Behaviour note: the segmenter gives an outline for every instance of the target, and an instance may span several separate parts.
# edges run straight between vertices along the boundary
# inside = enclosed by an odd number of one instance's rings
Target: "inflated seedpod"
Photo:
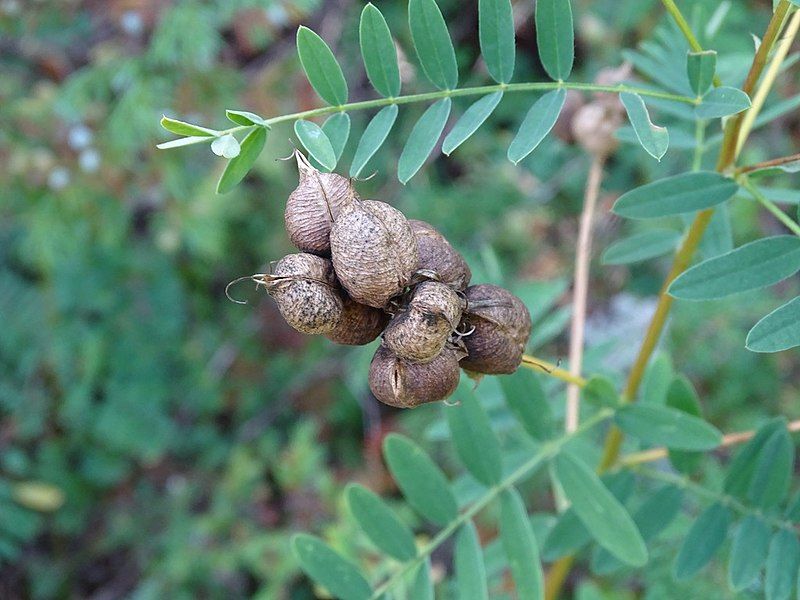
[[[447,285],[456,290],[463,291],[469,284],[471,277],[471,270],[459,252],[454,249],[443,235],[427,222],[416,220],[408,220],[411,228],[416,238],[419,256],[418,273],[424,276],[428,276]]]
[[[345,296],[342,318],[334,329],[330,332],[325,334],[328,339],[336,343],[348,345],[364,345],[373,341],[381,334],[388,324],[390,316],[382,310],[359,303]]]
[[[284,216],[286,229],[292,243],[301,251],[326,256],[330,255],[330,245],[329,238],[332,224],[343,207],[355,200],[358,196],[349,179],[334,173],[325,173],[318,170],[311,165],[302,153],[295,151],[299,174],[299,185],[287,199]]]
[[[591,154],[604,156],[610,154],[617,148],[619,141],[614,134],[621,125],[623,120],[623,112],[606,102],[596,100],[583,106],[575,113],[572,123],[572,130],[574,138],[585,150]]]
[[[277,262],[271,274],[255,275],[253,279],[263,285],[276,302],[281,313],[289,325],[300,332],[308,334],[324,334],[334,330],[342,318],[344,309],[341,291],[338,287],[331,262],[327,259],[308,253],[289,254]]]
[[[357,302],[378,308],[385,307],[389,299],[401,293],[410,282],[418,262],[417,244],[407,220],[400,211],[383,202],[370,200],[352,202],[343,207],[331,230],[330,240],[332,260],[336,274],[341,284],[352,298]]]
[[[461,316],[463,299],[443,282],[425,281],[416,286],[407,307],[393,318],[383,335],[383,344],[400,358],[416,362],[429,362],[439,355],[450,337],[458,325]]]
[[[460,374],[458,359],[464,355],[458,348],[448,345],[429,363],[414,363],[400,358],[384,346],[380,346],[372,359],[369,372],[369,385],[374,396],[383,403],[400,408],[412,408],[422,404],[442,400],[450,396],[458,386]]]
[[[509,291],[494,285],[482,284],[467,288],[466,292],[467,306],[462,317],[461,330],[469,334],[462,337],[468,354],[461,362],[461,367],[472,372],[488,374],[504,374],[513,373],[521,362],[524,349],[531,332],[531,320],[529,312],[521,300]]]

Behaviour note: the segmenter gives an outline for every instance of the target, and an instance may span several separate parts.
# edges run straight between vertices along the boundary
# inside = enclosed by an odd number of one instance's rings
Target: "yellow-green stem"
[[[575,375],[566,370],[561,368],[557,365],[548,362],[529,355],[523,355],[521,366],[539,372],[543,372],[550,376],[580,387],[584,387],[588,381],[579,375]]]

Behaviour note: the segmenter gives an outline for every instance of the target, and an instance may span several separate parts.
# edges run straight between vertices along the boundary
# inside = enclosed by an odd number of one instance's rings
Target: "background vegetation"
[[[403,431],[435,454],[451,475],[458,474],[440,404],[402,413],[377,404],[366,389],[366,368],[373,348],[347,350],[296,334],[284,324],[271,300],[242,286],[248,308],[229,303],[222,292],[226,283],[292,251],[283,229],[283,202],[295,183],[294,167],[273,159],[289,153],[290,125],[274,127],[252,175],[228,196],[214,194],[222,163],[204,147],[160,153],[162,113],[223,128],[224,108],[240,107],[270,116],[316,107],[318,102],[300,69],[293,46],[296,26],[306,23],[332,44],[346,72],[352,101],[372,97],[358,54],[356,30],[361,3],[352,1],[184,0],[36,1],[4,0],[0,10],[0,362],[0,597],[192,598],[201,597],[314,598],[316,592],[288,550],[291,533],[312,530],[365,567],[380,568],[374,550],[344,509],[342,487],[354,480],[390,497],[396,492],[381,460],[380,444],[388,431]],[[438,158],[403,187],[395,178],[397,156],[422,106],[402,110],[394,133],[369,166],[377,175],[358,185],[364,196],[391,202],[411,217],[433,222],[468,257],[477,281],[503,283],[525,299],[536,321],[529,350],[554,360],[566,354],[568,290],[588,157],[552,136],[516,167],[506,161],[506,148],[531,100],[509,94],[487,125],[449,159]],[[697,388],[706,417],[724,431],[755,428],[774,415],[799,418],[797,351],[760,356],[744,350],[744,337],[755,321],[800,290],[796,276],[774,288],[713,302],[678,302],[662,351]],[[669,262],[668,258],[625,267],[593,266],[585,371],[604,373],[619,383],[629,368]],[[647,39],[683,57],[687,48],[655,0],[575,0],[577,53],[574,79],[590,82],[601,67],[629,60],[647,72]],[[648,568],[636,577],[605,578],[592,585],[572,580],[565,593],[581,598],[727,598],[724,560],[687,583],[675,584],[669,566],[700,503],[687,496],[687,511],[659,541]],[[671,127],[672,147],[660,164],[632,144],[623,144],[607,166],[595,243],[598,254],[612,242],[648,226],[611,216],[608,209],[619,194],[691,162],[691,132]],[[770,15],[770,1],[684,3],[697,31],[720,52],[718,72],[727,80],[740,81],[753,53],[751,33],[762,33]],[[481,80],[475,3],[442,0],[464,84]],[[744,196],[731,203],[731,229],[706,242],[709,253],[762,236],[785,233],[782,225]],[[793,153],[799,140],[796,110],[757,130],[745,164]],[[546,80],[537,56],[532,2],[516,2],[518,80]],[[385,1],[379,5],[405,51],[404,89],[422,91],[405,23],[405,2]],[[554,520],[555,506],[543,473],[522,489],[543,531]],[[478,388],[497,432],[513,428],[496,379],[489,377]],[[719,485],[727,450],[702,464],[706,483]],[[563,416],[563,386],[543,379],[555,418]],[[774,98],[796,98],[797,78],[780,78]],[[445,544],[432,558],[435,572],[450,569],[452,549]],[[505,594],[502,564],[493,574],[493,598]],[[484,542],[496,536],[495,521],[478,519]],[[780,175],[769,184],[788,191],[792,175]],[[670,123],[672,116],[652,105],[655,122]],[[354,129],[363,129],[367,115],[354,114]],[[786,191],[779,199],[797,204],[798,193]],[[404,519],[415,522],[410,510],[398,504]]]

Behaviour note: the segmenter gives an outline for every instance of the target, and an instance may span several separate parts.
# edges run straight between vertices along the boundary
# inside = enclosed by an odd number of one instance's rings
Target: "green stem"
[[[557,89],[571,89],[589,92],[634,93],[645,96],[695,105],[699,104],[699,99],[665,92],[621,85],[608,86],[588,83],[552,82],[529,82],[527,83],[503,84],[469,87],[393,97],[387,97],[335,106],[329,106],[263,119],[266,125],[271,126],[279,123],[322,116],[337,112],[347,112],[377,108],[392,105],[398,105],[439,100],[443,98],[482,95],[497,92],[511,93],[522,92],[545,91]],[[238,133],[254,126],[241,125],[224,130],[219,131],[218,135]],[[213,142],[214,136],[207,139],[199,139],[195,143]]]
[[[445,541],[461,526],[470,520],[479,512],[489,504],[501,493],[529,475],[533,470],[546,460],[556,455],[567,442],[609,418],[614,412],[610,409],[603,409],[588,419],[581,423],[577,429],[571,433],[545,443],[541,446],[540,450],[497,484],[487,489],[484,495],[471,505],[446,527],[439,532],[427,545],[420,549],[416,557],[404,564],[401,568],[382,584],[375,589],[369,600],[376,600],[400,581],[409,573],[425,561],[429,555]]]
[[[745,505],[733,496],[714,491],[692,481],[687,477],[668,472],[645,467],[638,467],[631,469],[642,476],[678,486],[689,490],[699,497],[726,505],[743,515],[756,517],[768,524],[778,528],[783,528],[795,533],[794,526],[791,522],[782,520],[765,514],[759,509]]]
[[[800,225],[793,220],[754,186],[747,176],[740,176],[738,179],[739,183],[761,204],[790,230],[796,235],[800,237]]]

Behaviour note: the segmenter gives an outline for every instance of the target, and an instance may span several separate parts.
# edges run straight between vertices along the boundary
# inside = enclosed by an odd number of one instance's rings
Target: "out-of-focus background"
[[[290,153],[290,127],[275,127],[252,174],[231,194],[219,197],[213,190],[223,164],[204,146],[159,152],[154,145],[170,137],[157,126],[161,114],[222,128],[225,107],[274,116],[319,105],[295,57],[294,34],[299,23],[309,25],[331,44],[344,67],[354,101],[371,97],[359,57],[357,27],[362,2],[346,0],[0,0],[0,598],[314,598],[314,588],[298,570],[287,543],[293,531],[319,532],[356,560],[369,562],[369,547],[343,512],[341,489],[354,480],[391,496],[392,490],[380,459],[380,440],[390,430],[404,430],[451,466],[440,405],[404,412],[378,405],[367,390],[366,369],[374,347],[346,349],[291,331],[268,296],[243,284],[233,291],[249,305],[232,304],[223,294],[226,283],[292,251],[283,227],[283,202],[297,181],[294,164],[275,160]],[[536,321],[529,350],[554,361],[565,354],[574,243],[588,159],[578,149],[553,136],[516,168],[505,158],[506,148],[532,98],[510,94],[484,128],[450,158],[438,157],[404,187],[395,178],[397,159],[421,106],[405,107],[388,143],[369,165],[374,177],[358,185],[363,196],[381,199],[437,226],[469,259],[477,282],[504,283],[526,300]],[[798,290],[795,279],[778,288],[719,302],[678,304],[664,347],[698,388],[707,417],[726,430],[750,427],[771,414],[800,415],[796,392],[800,371],[791,353],[760,357],[743,349],[745,333],[756,320]],[[620,378],[632,358],[669,260],[661,259],[629,267],[593,266],[586,368]],[[601,67],[649,58],[636,47],[659,32],[663,52],[686,52],[655,0],[574,0],[578,42],[575,81],[591,81]],[[607,210],[618,193],[691,162],[685,143],[695,132],[671,130],[673,146],[661,164],[625,142],[607,166],[595,244],[598,254],[614,240],[648,226],[615,219]],[[742,70],[754,50],[751,34],[764,30],[771,1],[684,2],[720,54],[720,72]],[[439,0],[454,39],[463,83],[479,84],[487,79],[478,60],[477,1]],[[518,43],[516,81],[546,79],[536,56],[532,0],[515,1]],[[379,4],[402,49],[404,91],[425,91],[409,41],[404,1],[382,0]],[[745,242],[759,232],[782,233],[780,226],[749,200],[737,199],[731,209],[731,232],[712,243]],[[799,134],[797,115],[791,113],[758,132],[749,162],[789,153]],[[696,597],[719,598],[721,568],[688,585]],[[502,428],[497,382],[490,376],[477,389]],[[665,564],[647,571],[648,590],[672,585]],[[354,113],[354,133],[345,151],[345,166],[368,114]],[[795,96],[798,79],[790,76],[779,83],[776,96]],[[554,412],[561,411],[562,387],[551,386]],[[671,116],[654,108],[654,119],[669,124]],[[544,511],[553,501],[541,494]]]

